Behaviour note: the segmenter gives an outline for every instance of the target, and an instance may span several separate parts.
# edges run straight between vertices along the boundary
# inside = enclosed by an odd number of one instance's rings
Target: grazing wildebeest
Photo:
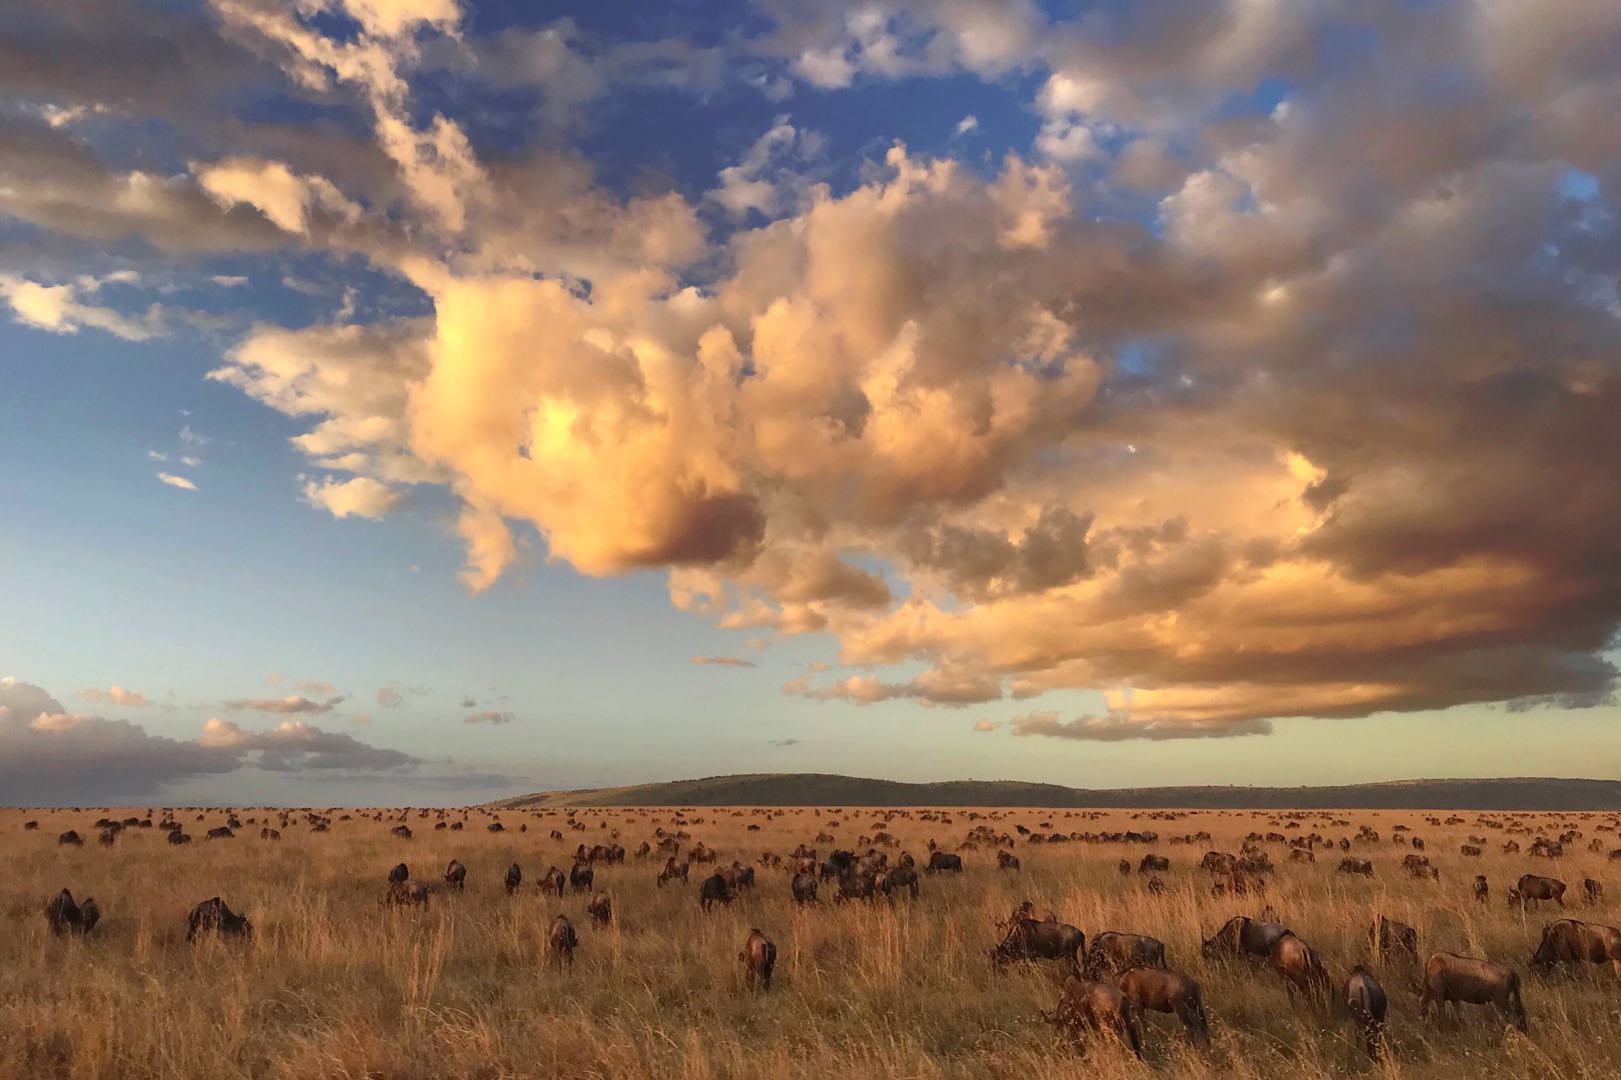
[[[1358,964],[1352,970],[1344,989],[1344,1003],[1365,1051],[1371,1058],[1378,1059],[1380,1055],[1388,1003],[1387,995],[1374,976],[1365,966]]]
[[[1117,865],[1118,872],[1123,876],[1130,876],[1132,869],[1131,864],[1129,859],[1121,858]]]
[[[1009,928],[1002,942],[990,949],[989,954],[996,969],[1000,971],[1009,961],[1046,959],[1067,960],[1078,971],[1077,955],[1085,948],[1085,935],[1077,928],[1068,924],[1040,922],[1028,919],[1019,919]]]
[[[1269,957],[1278,940],[1291,931],[1281,924],[1259,921],[1243,916],[1236,916],[1223,925],[1210,939],[1203,942],[1201,948],[1202,955],[1209,960],[1224,955],[1259,957]]]
[[[1153,895],[1163,895],[1166,890],[1166,886],[1163,880],[1157,876],[1151,876],[1145,885],[1146,890]]]
[[[1021,862],[1017,856],[1005,850],[998,850],[998,869],[1005,871],[1021,871]]]
[[[409,879],[410,873],[407,864],[399,863],[389,872],[387,880],[391,884],[403,883]]]
[[[1370,929],[1370,949],[1374,956],[1384,959],[1395,957],[1408,960],[1416,967],[1420,962],[1417,930],[1411,926],[1389,919],[1380,914],[1375,917]]]
[[[69,830],[58,835],[58,842],[59,846],[83,846],[83,838],[74,830]]]
[[[925,867],[925,871],[929,873],[948,871],[960,873],[964,870],[961,856],[936,850],[932,852],[928,862]]]
[[[402,824],[394,827],[390,830],[391,835],[403,839],[412,839],[412,832],[408,826]]]
[[[207,830],[205,838],[210,840],[217,839],[234,838],[235,834],[229,826],[219,826]]]
[[[1348,856],[1341,859],[1336,872],[1347,874],[1358,874],[1371,877],[1374,871],[1371,861]]]
[[[756,878],[755,868],[751,866],[745,867],[735,861],[730,867],[721,868],[718,872],[725,879],[730,887],[738,891],[749,890],[754,886]]]
[[[758,984],[762,990],[769,991],[777,955],[777,946],[756,927],[750,933],[739,955],[745,966],[745,977],[747,985],[751,988]]]
[[[507,869],[504,875],[504,885],[507,895],[513,895],[521,884],[522,874],[519,864],[513,863]]]
[[[566,915],[559,914],[554,921],[548,937],[549,947],[561,966],[566,966],[572,969],[574,951],[578,944],[578,935]]]
[[[794,875],[791,882],[791,892],[794,902],[798,904],[817,903],[817,877],[813,874],[800,872]]]
[[[459,891],[463,891],[467,871],[466,866],[456,859],[451,859],[444,874],[444,880],[449,888]]]
[[[1509,901],[1511,905],[1517,902],[1523,907],[1529,902],[1555,900],[1561,908],[1566,907],[1563,899],[1567,886],[1560,880],[1538,875],[1526,874],[1519,879],[1514,888],[1510,890]]]
[[[1487,879],[1484,875],[1476,875],[1473,886],[1473,896],[1476,901],[1483,904],[1487,902],[1489,898],[1489,887]]]
[[[612,901],[605,892],[598,892],[586,908],[587,912],[598,925],[609,925],[612,920]]]
[[[1506,1015],[1519,1030],[1526,1031],[1528,1023],[1520,992],[1520,978],[1515,971],[1493,962],[1440,952],[1430,955],[1425,965],[1419,1000],[1420,1019],[1427,1019],[1432,1008],[1454,1002],[1473,1004],[1490,1004],[1500,1013]]]
[[[168,833],[167,842],[172,845],[177,845],[186,844],[192,842],[192,837],[178,830],[173,830]]]
[[[1208,851],[1201,860],[1200,868],[1219,875],[1230,875],[1234,873],[1237,867],[1237,857],[1231,853],[1212,851]]]
[[[1326,1004],[1330,993],[1329,978],[1319,956],[1307,943],[1292,932],[1288,932],[1278,939],[1271,952],[1269,959],[1270,966],[1284,980],[1292,995],[1297,990],[1313,1003]]]
[[[561,868],[553,866],[547,870],[541,881],[537,883],[541,893],[553,893],[560,898],[564,895],[567,884],[567,876]]]
[[[1084,1037],[1087,1030],[1112,1033],[1140,1059],[1142,1055],[1142,1021],[1140,1009],[1120,988],[1109,983],[1083,979],[1071,974],[1065,981],[1052,1019],[1062,1036],[1078,1050],[1084,1049]]]
[[[1621,930],[1612,927],[1569,919],[1562,919],[1544,927],[1541,940],[1530,961],[1531,969],[1545,975],[1556,963],[1570,962],[1609,963],[1616,974],[1621,974]]]
[[[1585,902],[1590,905],[1599,902],[1603,895],[1603,887],[1597,880],[1586,877],[1583,881],[1583,890]]]
[[[575,863],[569,871],[569,884],[575,892],[586,892],[592,888],[594,881],[594,870],[589,863]]]
[[[429,905],[430,890],[426,882],[392,881],[387,893],[380,903],[390,907],[405,906],[421,906],[425,908]]]
[[[82,905],[75,902],[70,891],[65,888],[46,902],[45,910],[48,926],[53,934],[60,935],[71,931],[83,934],[89,932],[100,918],[100,910],[93,898],[86,898]]]
[[[199,933],[213,932],[222,937],[233,937],[248,938],[252,936],[252,923],[243,915],[233,913],[220,897],[216,896],[198,904],[189,911],[187,941],[194,941]]]
[[[1115,980],[1116,984],[1141,1010],[1172,1013],[1182,1020],[1191,1038],[1202,1044],[1208,1040],[1208,1022],[1202,1001],[1202,993],[1199,984],[1189,976],[1162,968],[1138,967],[1124,972]]]
[[[1139,874],[1154,872],[1169,872],[1169,861],[1167,857],[1152,854],[1148,854],[1143,856],[1137,868]]]
[[[684,883],[688,881],[689,865],[686,861],[678,861],[674,855],[668,857],[665,866],[659,873],[657,879],[657,884],[659,888],[663,887],[666,881],[678,878]]]
[[[1164,944],[1158,940],[1148,936],[1107,931],[1094,936],[1085,957],[1084,974],[1086,978],[1095,979],[1104,974],[1111,974],[1135,967],[1147,967],[1162,968],[1166,966]]]
[[[1467,857],[1480,857],[1483,853],[1482,848],[1476,845],[1465,844],[1460,846],[1460,853]]]
[[[726,882],[719,874],[713,874],[701,883],[699,900],[701,908],[707,914],[712,905],[717,902],[727,905],[731,903],[735,895]]]
[[[910,898],[915,900],[919,896],[920,878],[915,868],[911,866],[898,866],[888,872],[888,882],[890,890],[897,890],[905,889],[909,891]]]

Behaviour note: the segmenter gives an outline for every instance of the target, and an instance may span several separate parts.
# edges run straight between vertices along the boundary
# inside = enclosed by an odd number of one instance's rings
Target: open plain
[[[1621,977],[1606,963],[1536,975],[1528,962],[1545,924],[1564,916],[1610,925],[1621,919],[1609,897],[1583,899],[1584,878],[1609,886],[1618,819],[1614,814],[1384,811],[1192,811],[625,808],[318,811],[331,825],[317,832],[308,812],[238,809],[233,838],[205,839],[231,812],[175,809],[173,817],[193,843],[167,843],[163,809],[0,810],[0,1074],[9,1077],[860,1077],[1286,1076],[1595,1077],[1621,1074]],[[1110,930],[1151,935],[1165,943],[1167,965],[1200,982],[1211,1025],[1208,1046],[1195,1045],[1171,1015],[1147,1015],[1142,1064],[1106,1037],[1071,1047],[1050,1022],[1065,972],[1060,961],[1014,962],[998,973],[988,957],[1012,908],[1027,899],[1093,937]],[[1352,964],[1368,962],[1390,997],[1386,1055],[1374,1063],[1360,1049],[1341,1005],[1321,1012],[1293,997],[1265,963],[1203,957],[1200,943],[1231,917],[1267,911],[1319,951],[1338,995]],[[1420,957],[1442,950],[1494,960],[1519,972],[1530,1029],[1522,1035],[1485,1007],[1463,1006],[1421,1023],[1411,964],[1371,957],[1368,928],[1380,913],[1418,929]],[[795,847],[911,852],[923,867],[931,842],[963,857],[963,873],[922,873],[919,897],[836,903],[836,881],[821,881],[818,904],[795,905],[786,866]],[[699,842],[757,872],[756,886],[705,915],[697,900],[706,865],[661,888],[659,832],[680,833],[682,858]],[[253,921],[251,940],[187,939],[187,911],[214,895]],[[624,862],[596,861],[591,889],[544,895],[537,884],[551,866],[569,871],[579,844],[626,847]],[[43,905],[62,888],[96,900],[103,917],[89,934],[51,934]],[[1237,852],[1251,835],[1274,869],[1245,876],[1243,895],[1198,865],[1207,851]],[[756,927],[779,949],[770,991],[749,988],[738,950]],[[1565,904],[1509,905],[1507,890],[1525,872],[1567,882]],[[426,907],[384,905],[390,869],[402,862],[432,890]],[[558,913],[569,916],[581,940],[570,969],[549,953],[547,936]],[[1438,878],[1403,870],[1417,836]],[[599,927],[585,909],[597,891],[612,899],[612,922]],[[95,821],[152,820],[101,843]],[[464,890],[452,892],[441,879],[453,858],[469,869]],[[1372,876],[1337,872],[1345,854],[1372,862]],[[1532,843],[1565,835],[1560,856],[1533,857]],[[1170,860],[1157,875],[1136,870],[1148,853]],[[509,897],[502,876],[516,862],[524,880]],[[998,849],[1016,854],[1020,870],[998,869]],[[1477,873],[1491,886],[1486,904],[1471,894]],[[1315,833],[1313,860],[1290,856]],[[72,828],[83,846],[58,842]]]

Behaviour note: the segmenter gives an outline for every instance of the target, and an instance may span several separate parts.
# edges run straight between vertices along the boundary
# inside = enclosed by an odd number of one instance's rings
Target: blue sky
[[[1083,786],[1343,782],[1416,776],[1621,775],[1613,692],[1621,591],[1621,498],[1613,494],[1621,338],[1615,202],[1621,147],[1602,103],[1621,100],[1621,18],[1560,0],[1534,20],[1487,5],[883,3],[488,5],[441,0],[328,0],[299,15],[251,0],[169,5],[84,0],[8,25],[0,70],[0,590],[0,780],[32,801],[465,802],[523,790],[767,770],[1042,780]]]

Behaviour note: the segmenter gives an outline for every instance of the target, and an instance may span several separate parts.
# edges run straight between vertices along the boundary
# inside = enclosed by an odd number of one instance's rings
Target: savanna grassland
[[[1522,913],[1503,901],[1509,884],[1528,871],[1566,880],[1572,916],[1606,924],[1621,921],[1611,899],[1584,906],[1580,882],[1590,876],[1621,892],[1605,852],[1617,845],[1614,815],[1397,812],[862,810],[628,809],[445,811],[466,828],[434,830],[440,812],[408,812],[411,840],[390,835],[402,811],[331,811],[331,831],[317,834],[298,814],[244,810],[236,839],[204,840],[224,811],[176,811],[193,844],[172,847],[161,830],[131,828],[103,847],[91,822],[147,811],[0,811],[0,1069],[2,1077],[684,1077],[960,1077],[1195,1076],[1610,1077],[1621,1073],[1621,982],[1607,967],[1536,977],[1526,963],[1554,906]],[[1157,843],[1029,843],[1015,834],[1022,872],[999,872],[994,845],[963,851],[965,873],[924,875],[920,899],[834,904],[831,881],[814,908],[792,905],[787,870],[760,868],[755,892],[706,916],[698,908],[699,866],[685,885],[655,886],[661,855],[596,867],[596,887],[614,899],[614,924],[600,929],[585,914],[589,894],[541,895],[535,884],[551,865],[568,870],[576,844],[620,842],[632,852],[660,826],[716,848],[724,865],[808,844],[822,853],[882,830],[923,861],[930,838],[952,852],[977,825],[1013,835],[1016,825],[1057,833],[1156,830]],[[1348,1022],[1294,1005],[1273,973],[1244,962],[1203,960],[1199,942],[1233,914],[1259,915],[1265,905],[1322,953],[1337,984],[1368,954],[1368,924],[1378,912],[1418,927],[1422,954],[1438,949],[1495,959],[1522,973],[1530,1035],[1507,1030],[1486,1008],[1464,1007],[1440,1025],[1419,1023],[1410,970],[1376,966],[1390,999],[1390,1056],[1377,1066],[1356,1051]],[[1001,919],[1024,898],[1054,910],[1089,936],[1111,928],[1163,939],[1170,964],[1201,982],[1213,1030],[1208,1050],[1192,1048],[1171,1016],[1150,1015],[1143,1064],[1100,1039],[1080,1058],[1042,1017],[1056,1002],[1061,977],[1054,962],[1016,964],[998,976],[987,958]],[[1276,865],[1263,896],[1215,896],[1198,860],[1206,850],[1236,851],[1249,832],[1353,836],[1366,823],[1381,835],[1352,849],[1375,864],[1372,879],[1335,873],[1340,851],[1319,851],[1316,863],[1291,863],[1284,843],[1262,843]],[[186,911],[216,894],[255,923],[252,943],[186,942]],[[98,900],[104,918],[88,938],[51,936],[42,910],[61,887]],[[737,952],[753,926],[779,945],[776,984],[768,995],[747,989]],[[388,870],[400,861],[436,888],[427,910],[382,908]],[[546,934],[559,911],[571,917],[582,940],[572,972],[547,957]],[[1417,880],[1402,871],[1396,824],[1423,838],[1440,881]],[[1162,896],[1116,866],[1152,850],[1172,860]],[[1500,849],[1570,829],[1582,833],[1556,861]],[[448,894],[438,881],[452,857],[469,867],[465,892]],[[517,896],[505,896],[501,874],[516,860],[526,878]],[[1492,883],[1487,906],[1470,897],[1476,872]],[[1481,858],[1459,853],[1470,835],[1488,838]],[[86,836],[83,848],[57,845],[69,827]],[[281,829],[280,842],[259,838],[265,822]],[[1206,830],[1211,841],[1171,842]]]

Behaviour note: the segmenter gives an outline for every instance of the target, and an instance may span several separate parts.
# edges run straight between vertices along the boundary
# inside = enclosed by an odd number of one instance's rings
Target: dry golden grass
[[[577,810],[584,832],[567,827],[567,811],[500,811],[509,831],[491,835],[483,811],[470,811],[465,831],[433,831],[434,817],[408,819],[416,838],[402,841],[360,810],[322,835],[295,819],[275,844],[247,825],[235,840],[203,840],[222,812],[179,812],[193,845],[171,847],[160,830],[128,830],[108,849],[88,826],[104,811],[0,811],[0,1076],[11,1077],[787,1077],[953,1077],[1196,1076],[1611,1077],[1621,1073],[1621,985],[1608,968],[1537,978],[1525,964],[1551,911],[1520,913],[1502,901],[1509,882],[1528,870],[1565,879],[1575,918],[1615,923],[1609,901],[1587,908],[1577,899],[1584,876],[1606,881],[1607,856],[1585,850],[1592,837],[1618,847],[1611,815],[1462,815],[1462,825],[1430,826],[1422,812],[1306,814],[1300,831],[1342,836],[1371,823],[1383,841],[1356,847],[1377,866],[1372,881],[1333,873],[1337,851],[1312,864],[1289,864],[1282,844],[1265,844],[1278,866],[1265,897],[1215,897],[1196,863],[1206,848],[1236,851],[1246,832],[1284,831],[1280,813],[1193,812],[1170,822],[1124,811],[949,811],[950,824],[878,811],[701,809],[684,814],[691,836],[744,863],[813,839],[833,819],[841,847],[884,826],[920,858],[930,837],[953,850],[976,822],[1004,831],[1049,820],[1054,832],[1155,829],[1172,867],[1159,898],[1115,866],[1148,850],[1129,844],[1018,845],[1023,873],[997,872],[994,848],[965,852],[966,873],[925,877],[919,902],[839,905],[795,909],[784,871],[762,869],[756,894],[705,918],[696,905],[697,884],[656,889],[657,857],[597,868],[597,886],[614,897],[617,923],[598,930],[585,915],[586,896],[542,897],[533,884],[551,864],[567,868],[576,843],[606,842],[615,828],[628,850],[678,818],[674,810]],[[1525,1038],[1471,1007],[1439,1026],[1419,1024],[1409,973],[1380,971],[1391,1000],[1391,1058],[1376,1066],[1355,1052],[1345,1020],[1295,1009],[1268,971],[1202,960],[1198,943],[1231,914],[1257,914],[1265,903],[1324,955],[1337,982],[1367,954],[1367,925],[1378,911],[1419,927],[1422,953],[1442,949],[1489,957],[1520,970],[1532,1028]],[[1057,999],[1055,965],[1017,965],[997,976],[986,959],[998,919],[1023,898],[1054,909],[1089,935],[1108,929],[1149,933],[1165,941],[1171,964],[1202,982],[1214,1032],[1208,1052],[1192,1050],[1167,1016],[1151,1016],[1143,1065],[1100,1043],[1079,1059],[1041,1018]],[[436,892],[429,911],[383,911],[377,902],[396,861],[434,883],[453,856],[470,868],[464,895]],[[193,903],[217,894],[256,923],[253,944],[185,943],[185,914]],[[63,886],[100,902],[104,922],[88,940],[51,938],[41,913],[45,899]],[[1482,818],[1516,822],[1551,836],[1571,826],[1584,834],[1557,862],[1500,852],[1505,833],[1476,824]],[[737,951],[756,925],[779,944],[777,984],[767,996],[745,991]],[[573,919],[583,939],[572,974],[561,973],[545,956],[544,937],[559,910]],[[1390,826],[1409,823],[1443,874],[1439,883],[1407,878]],[[515,860],[526,873],[521,895],[505,897],[500,875]],[[1491,838],[1485,858],[1463,858],[1458,847],[1470,833]],[[1475,905],[1468,886],[1477,871],[1492,882],[1491,905]],[[84,848],[58,847],[56,834],[74,827],[87,837]],[[1212,843],[1170,844],[1170,836],[1209,830]]]

